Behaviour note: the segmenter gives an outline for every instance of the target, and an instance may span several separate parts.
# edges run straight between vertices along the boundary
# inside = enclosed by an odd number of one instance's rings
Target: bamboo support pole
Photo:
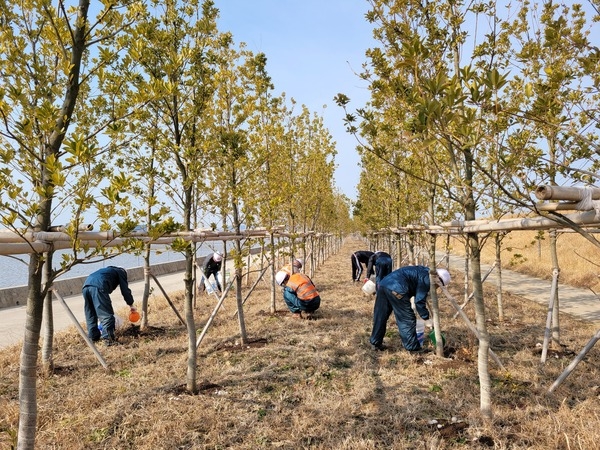
[[[535,208],[539,211],[555,211],[574,210],[578,210],[577,206],[580,202],[561,202],[559,203],[537,203]]]
[[[590,191],[593,200],[600,200],[600,189],[592,187],[566,187],[551,185],[542,185],[535,189],[535,196],[540,200],[561,200],[575,202],[581,201],[587,195],[583,192]]]
[[[111,241],[119,237],[117,233],[113,231],[96,232],[92,231],[85,231],[77,234],[77,238],[86,241]],[[50,242],[65,241],[70,242],[73,240],[73,236],[63,232],[37,232],[32,234],[36,241]]]
[[[498,262],[494,262],[492,266],[490,268],[482,278],[482,283],[485,282],[488,277],[492,272],[495,268]],[[461,305],[460,306],[460,310],[463,310],[464,308],[473,297],[474,296],[474,292],[472,292],[468,297],[465,302]],[[457,318],[459,314],[458,310],[454,315],[453,320]]]
[[[542,364],[546,362],[551,333],[552,316],[554,308],[554,303],[556,291],[558,287],[558,281],[559,271],[554,268],[551,288],[550,297],[548,305],[547,317],[542,350],[541,359]]]
[[[255,281],[242,302],[243,306],[247,300],[254,290],[260,281],[263,280],[263,277],[265,273],[270,267],[270,265],[266,265],[263,269]],[[236,308],[236,310],[232,317],[234,318],[238,315],[238,311]]]
[[[171,307],[182,324],[183,326],[187,326],[185,321],[181,316],[173,303],[155,275],[150,272],[149,274],[150,276],[155,282]]]
[[[106,370],[110,370],[108,365],[94,344],[88,336],[69,307],[64,299],[61,295],[57,290],[53,288],[52,290],[61,303],[64,308],[76,327],[79,333],[90,348],[100,363]]]
[[[563,372],[551,386],[548,390],[548,393],[552,393],[557,387],[559,387],[575,368],[583,359],[586,355],[593,347],[600,338],[600,330],[596,332],[596,333],[576,357]]]
[[[453,306],[459,313],[466,324],[471,331],[476,337],[479,341],[479,334],[476,328],[469,319],[449,292],[446,286],[441,286],[441,288],[447,298]],[[498,357],[490,347],[489,353],[492,358],[496,363],[502,370],[506,370],[502,363]]]
[[[240,240],[249,238],[262,239],[269,236],[268,232],[260,230],[246,231],[241,234],[233,234],[229,232],[213,232],[209,233],[183,232],[157,237],[150,237],[147,232],[133,232],[123,236],[114,231],[97,232],[89,231],[82,231],[77,234],[77,239],[81,242],[92,246],[115,247],[128,245],[132,239],[155,245],[170,245],[177,239],[182,239],[187,242],[224,241]],[[10,230],[0,230],[0,255],[11,255],[20,254],[43,253],[56,250],[69,249],[73,247],[73,237],[62,231],[33,232],[27,231],[20,233]],[[274,237],[280,239],[288,237],[290,233],[277,232]],[[309,236],[315,235],[312,231],[303,234]],[[328,235],[318,234],[322,237]]]
[[[235,276],[234,276],[225,290],[221,296],[203,329],[196,342],[196,348],[198,348],[202,341],[205,335],[210,327],[223,303],[236,278]]]
[[[563,227],[564,226],[552,218],[542,217],[529,218],[507,219],[494,221],[490,221],[486,224],[474,225],[466,225],[459,230],[463,233],[475,233],[499,231],[530,230],[543,230]],[[595,211],[591,210],[583,212],[565,215],[566,218],[575,224],[581,226],[598,226],[598,221],[596,217]],[[447,222],[446,225],[451,227],[451,222]]]
[[[54,232],[63,232],[67,230],[68,226],[64,225],[61,225],[57,226],[50,226],[47,231]],[[92,231],[93,229],[93,224],[80,224],[78,227],[78,231]]]

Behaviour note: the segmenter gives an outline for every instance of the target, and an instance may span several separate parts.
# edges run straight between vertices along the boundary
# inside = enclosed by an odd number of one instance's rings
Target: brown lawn
[[[545,308],[512,295],[504,295],[505,322],[497,322],[493,286],[486,286],[487,317],[492,348],[507,368],[503,372],[490,360],[494,421],[486,425],[480,416],[476,341],[460,318],[454,319],[449,301],[440,298],[441,319],[447,342],[445,359],[430,354],[413,356],[402,349],[395,323],[390,319],[386,341],[389,351],[373,353],[368,343],[374,297],[366,297],[351,279],[349,255],[366,244],[348,239],[339,253],[330,257],[313,277],[324,301],[315,321],[290,319],[278,291],[279,314],[269,315],[269,287],[262,282],[246,303],[245,316],[250,345],[240,345],[234,298],[231,294],[199,348],[198,367],[199,393],[193,396],[185,391],[187,333],[165,300],[157,296],[151,300],[149,329],[126,328],[120,331],[121,346],[100,349],[112,370],[105,372],[73,328],[55,337],[55,371],[52,376],[39,378],[37,449],[396,449],[593,449],[600,440],[598,351],[596,347],[551,396],[546,391],[596,331],[593,326],[562,315],[561,326],[562,347],[551,349],[547,363],[539,363],[546,315]],[[13,347],[0,354],[0,449],[14,446],[18,419],[19,348]],[[214,297],[201,296],[195,317],[201,331],[214,306]],[[457,282],[449,289],[458,300],[464,297]],[[182,312],[182,293],[174,293],[172,299]],[[474,321],[472,301],[465,310]]]

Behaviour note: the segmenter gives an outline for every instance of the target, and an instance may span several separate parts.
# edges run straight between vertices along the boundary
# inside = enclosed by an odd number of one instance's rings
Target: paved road
[[[596,296],[589,290],[570,287],[559,282],[559,299],[561,312],[582,319],[595,322],[600,326],[600,298]],[[548,306],[551,289],[551,280],[540,280],[503,268],[502,273],[502,282],[504,291],[519,295],[527,299]],[[450,270],[464,272],[464,257],[450,256]],[[494,270],[486,280],[486,284],[491,283],[495,285],[498,271]],[[482,264],[481,271],[483,276],[488,272],[490,265]]]
[[[20,343],[23,339],[26,316],[26,306],[0,309],[0,348],[6,347]],[[168,294],[184,290],[184,271],[158,276],[159,283]],[[73,323],[64,306],[56,299],[53,303],[54,321],[54,330],[56,332],[72,327]],[[85,318],[83,310],[83,298],[80,294],[63,298],[80,323],[85,323]],[[136,302],[136,306],[140,306],[144,285],[143,281],[130,282],[130,288]],[[111,296],[115,310],[118,311],[126,306],[118,289]],[[152,279],[151,285],[153,288],[152,295],[162,296],[161,290]]]

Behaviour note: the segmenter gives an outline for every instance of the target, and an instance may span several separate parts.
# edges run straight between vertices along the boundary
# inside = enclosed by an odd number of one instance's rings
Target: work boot
[[[292,313],[292,316],[290,316],[294,319],[299,320],[303,319],[301,312],[296,312],[298,313]]]
[[[375,351],[383,351],[387,350],[387,346],[385,346],[382,344],[371,344],[371,349]]]
[[[414,355],[418,355],[422,354],[431,353],[432,351],[433,350],[428,347],[421,347],[420,349],[416,350],[409,351],[410,354]]]
[[[117,338],[110,339],[101,339],[105,347],[117,346],[121,344],[115,339]]]

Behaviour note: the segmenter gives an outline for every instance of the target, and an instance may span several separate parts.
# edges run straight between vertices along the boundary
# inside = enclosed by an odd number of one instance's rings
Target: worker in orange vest
[[[321,299],[319,294],[312,280],[306,275],[302,273],[294,273],[290,275],[283,270],[276,273],[276,282],[283,287],[283,298],[291,313],[293,318],[302,319],[302,312],[306,313],[308,319],[313,319],[315,311],[320,307]]]

